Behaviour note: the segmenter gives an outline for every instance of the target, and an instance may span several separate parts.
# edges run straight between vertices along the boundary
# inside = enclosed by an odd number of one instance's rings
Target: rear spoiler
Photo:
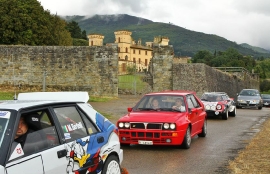
[[[65,101],[82,102],[87,103],[89,99],[89,97],[88,92],[29,92],[27,93],[19,93],[18,96],[17,100],[50,100]]]

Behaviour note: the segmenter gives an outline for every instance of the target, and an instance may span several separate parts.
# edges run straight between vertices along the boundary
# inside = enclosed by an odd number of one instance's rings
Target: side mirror
[[[130,112],[131,112],[133,108],[127,108],[127,111]]]
[[[240,93],[236,93],[237,97],[239,94]]]

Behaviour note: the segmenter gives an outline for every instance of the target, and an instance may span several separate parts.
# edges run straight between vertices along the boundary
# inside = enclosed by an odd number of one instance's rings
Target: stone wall
[[[101,96],[118,96],[118,61],[117,44],[112,44],[111,46],[93,47],[86,46],[82,47],[49,46],[0,46],[0,65],[1,69],[0,78],[0,85],[17,85],[21,87],[28,86],[43,86],[44,82],[46,83],[46,87],[52,87],[64,91],[74,90],[79,91],[88,91],[90,95]]]
[[[109,46],[74,47],[54,46],[0,46],[0,65],[1,69],[0,78],[0,86],[19,86],[22,88],[26,86],[37,86],[41,89],[45,82],[47,88],[57,89],[63,91],[88,91],[91,96],[118,96],[118,61],[117,44],[113,44]],[[181,63],[173,61],[174,53],[172,46],[161,46],[155,45],[153,49],[153,57],[149,65],[149,73],[146,74],[152,79],[150,84],[154,92],[165,90],[194,90],[199,96],[204,92],[220,91],[227,92],[230,96],[235,98],[242,88],[254,88],[259,89],[259,80],[245,75],[238,74],[238,75],[226,73],[203,64],[197,64]],[[149,89],[145,89],[144,92],[150,92]]]
[[[240,92],[243,88],[254,88],[259,89],[259,81],[258,81],[250,76],[246,76],[245,78],[242,78],[233,74],[227,73],[214,69],[207,65],[200,63],[195,63],[193,64],[173,64],[173,90],[181,89],[184,90],[192,90],[197,92],[198,96],[201,96],[203,92],[226,92],[230,97],[236,98],[236,94]]]

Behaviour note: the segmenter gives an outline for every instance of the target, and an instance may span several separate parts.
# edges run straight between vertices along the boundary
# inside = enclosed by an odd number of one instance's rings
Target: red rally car
[[[128,114],[120,118],[117,122],[117,126],[119,129],[119,136],[121,145],[139,144],[142,145],[180,145],[186,149],[190,148],[191,142],[191,138],[197,135],[200,137],[205,137],[207,133],[207,115],[203,104],[194,91],[164,91],[162,92],[150,93],[143,96],[139,102],[132,108],[128,108]]]

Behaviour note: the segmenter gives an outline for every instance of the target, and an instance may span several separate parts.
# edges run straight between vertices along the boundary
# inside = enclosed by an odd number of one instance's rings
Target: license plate
[[[270,105],[268,103],[264,103],[264,105]]]
[[[138,140],[138,144],[145,145],[153,145],[153,142],[151,141],[146,141]]]

